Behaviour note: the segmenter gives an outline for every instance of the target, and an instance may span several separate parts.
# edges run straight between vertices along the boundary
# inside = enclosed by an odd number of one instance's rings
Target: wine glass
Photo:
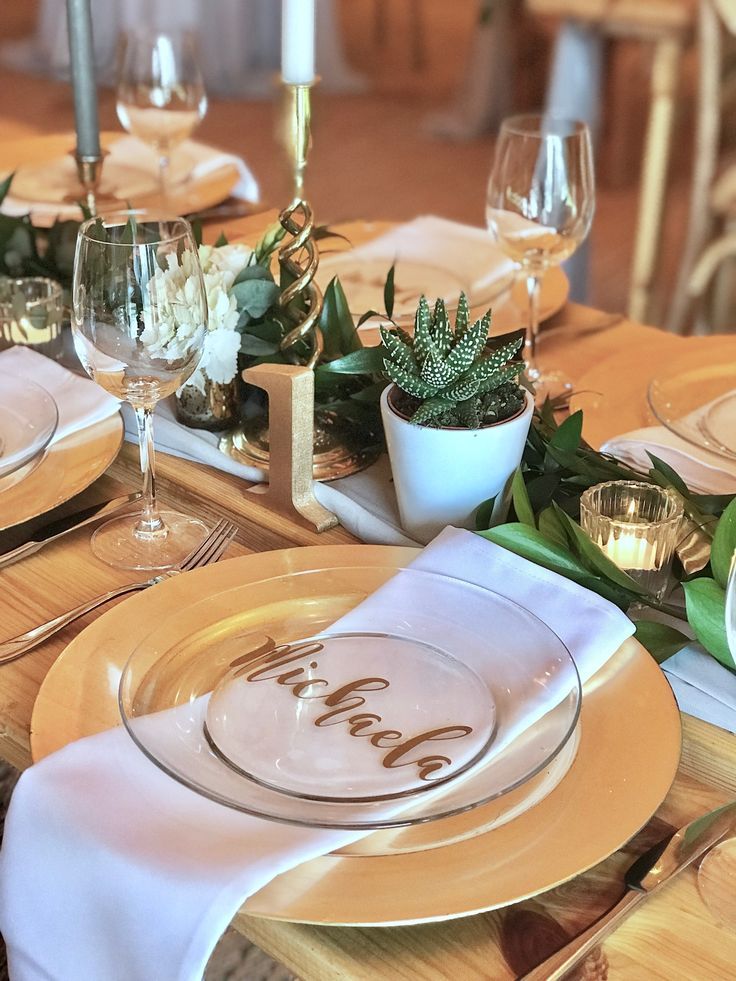
[[[718,923],[736,930],[736,837],[728,837],[707,852],[700,864],[697,879],[699,893]],[[726,589],[725,621],[727,642],[732,657],[736,660],[736,552],[732,557],[730,571]]]
[[[192,133],[207,112],[207,99],[197,59],[194,37],[186,32],[149,36],[133,33],[126,38],[117,88],[117,115],[124,129],[153,147],[158,155],[161,193],[165,198],[168,192],[170,159],[173,148]]]
[[[201,358],[207,326],[208,310],[204,281],[192,228],[186,220],[131,211],[88,220],[79,228],[74,265],[72,330],[76,352],[86,372],[105,390],[132,405],[137,423],[144,494],[140,513],[122,515],[103,524],[92,537],[92,549],[98,557],[118,568],[158,570],[178,565],[208,532],[206,526],[196,519],[173,512],[159,512],[156,502],[153,430],[153,411],[158,401],[174,393],[193,373]]]
[[[594,213],[594,178],[591,142],[588,128],[583,122],[542,115],[520,115],[502,122],[487,191],[486,216],[489,230],[503,251],[517,262],[528,291],[529,315],[523,352],[527,379],[534,385],[537,403],[572,390],[571,382],[561,371],[542,367],[537,363],[536,346],[539,322],[539,297],[541,280],[548,268],[569,258],[588,234]]]

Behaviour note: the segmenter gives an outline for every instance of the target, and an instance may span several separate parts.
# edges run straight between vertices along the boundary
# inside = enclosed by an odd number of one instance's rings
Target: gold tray
[[[124,431],[122,416],[117,414],[69,435],[51,445],[37,465],[21,479],[21,473],[10,474],[0,482],[0,531],[9,528],[43,514],[72,498],[86,488],[105,472],[117,456],[123,441]]]
[[[585,687],[579,745],[569,771],[543,800],[505,825],[488,830],[514,802],[504,798],[455,818],[436,821],[422,827],[374,834],[334,854],[318,858],[280,876],[248,900],[242,910],[250,915],[327,925],[388,925],[446,919],[503,906],[546,890],[582,872],[614,852],[642,827],[664,798],[676,773],[680,755],[680,719],[672,693],[660,669],[640,645],[630,639]],[[119,724],[117,689],[122,668],[131,652],[150,630],[150,624],[201,598],[242,584],[309,569],[345,566],[402,567],[418,554],[414,549],[384,546],[348,545],[306,547],[249,555],[170,580],[117,606],[83,631],[61,654],[41,686],[30,725],[33,760],[38,760],[71,741]]]

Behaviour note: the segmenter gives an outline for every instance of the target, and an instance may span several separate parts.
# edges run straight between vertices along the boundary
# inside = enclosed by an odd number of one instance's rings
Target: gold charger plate
[[[680,754],[680,719],[674,699],[661,670],[639,644],[630,639],[585,687],[579,743],[569,771],[548,796],[514,820],[488,831],[508,802],[497,801],[461,816],[463,824],[435,821],[421,828],[377,833],[341,851],[316,859],[280,876],[246,901],[243,912],[261,917],[328,925],[386,925],[423,922],[471,914],[512,903],[546,890],[582,872],[614,852],[639,830],[666,796],[678,766]],[[385,546],[347,545],[306,547],[249,555],[172,579],[121,604],[90,625],[65,649],[46,677],[35,704],[31,726],[32,756],[36,761],[74,740],[118,724],[117,685],[127,657],[149,631],[149,624],[202,597],[242,584],[309,569],[345,566],[402,567],[418,554],[415,549]]]
[[[43,514],[74,497],[104,473],[117,456],[123,441],[124,431],[122,415],[116,414],[82,430],[70,434],[49,447],[38,464],[20,480],[21,473],[11,474],[0,482],[0,531],[9,528]]]
[[[132,205],[138,208],[161,209],[176,213],[190,213],[214,206],[225,200],[239,179],[237,168],[230,163],[193,180],[187,178],[190,167],[184,150],[173,156],[170,193],[165,200],[161,196],[155,171],[130,161],[116,159],[114,152],[108,156],[103,166],[98,202],[100,210],[117,210]],[[76,175],[76,166],[70,154],[75,143],[72,134],[50,134],[11,142],[3,148],[3,161],[9,172],[16,170],[9,197],[15,204],[23,205],[26,201],[32,210],[34,223],[38,225],[52,224],[60,207],[64,209],[64,217],[73,216],[71,210],[77,197],[83,196]],[[124,134],[110,132],[101,134],[102,149],[109,150]]]
[[[631,346],[622,340],[616,353],[598,360],[596,364],[576,379],[575,390],[570,403],[571,411],[583,410],[583,436],[596,449],[608,440],[629,431],[659,424],[647,402],[647,390],[653,379],[666,373],[668,367],[695,357],[712,357],[713,362],[736,362],[736,338],[720,336],[690,338],[684,339],[661,332]]]

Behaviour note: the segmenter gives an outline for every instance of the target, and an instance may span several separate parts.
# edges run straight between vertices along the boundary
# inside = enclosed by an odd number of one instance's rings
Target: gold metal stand
[[[73,153],[80,182],[84,193],[85,203],[91,215],[97,216],[97,195],[105,153],[101,152],[99,156],[81,156],[77,153]]]
[[[296,363],[313,371],[323,350],[323,341],[319,323],[323,301],[322,294],[314,280],[319,261],[319,253],[313,236],[314,224],[312,209],[304,197],[304,177],[311,140],[310,129],[310,85],[285,85],[286,99],[282,136],[291,160],[295,193],[291,202],[280,214],[280,221],[288,237],[279,251],[279,262],[289,285],[280,293],[279,302],[284,320],[291,326],[281,342],[281,350]],[[359,471],[376,459],[377,450],[365,450],[351,446],[349,434],[336,415],[327,411],[314,411],[313,385],[310,404],[305,397],[306,389],[293,390],[290,397],[301,399],[296,411],[314,417],[312,471],[313,479],[328,481]],[[270,453],[269,421],[267,417],[259,417],[222,439],[220,448],[237,460],[268,472]],[[307,343],[309,352],[297,350]]]

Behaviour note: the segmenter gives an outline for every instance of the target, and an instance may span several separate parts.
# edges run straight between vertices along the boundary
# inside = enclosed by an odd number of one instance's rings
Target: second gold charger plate
[[[242,911],[255,916],[328,925],[386,925],[423,922],[471,914],[512,903],[546,890],[582,872],[614,852],[639,830],[663,800],[675,776],[680,756],[680,721],[674,698],[658,666],[636,642],[629,639],[585,687],[578,743],[573,759],[552,790],[534,806],[501,826],[493,826],[514,802],[503,799],[461,815],[462,824],[435,821],[422,827],[374,834],[334,854],[318,858],[278,877],[246,901]],[[417,550],[390,546],[311,546],[250,555],[174,578],[119,605],[83,631],[59,657],[40,688],[31,723],[32,753],[36,761],[74,740],[119,724],[117,690],[122,669],[136,645],[149,633],[152,624],[201,598],[242,585],[311,569],[350,566],[403,568],[416,556]]]
[[[50,446],[37,464],[33,462],[26,467],[0,480],[0,531],[15,526],[47,512],[80,493],[107,470],[116,457],[122,444],[124,433],[123,420],[119,412],[110,417],[66,436]]]

